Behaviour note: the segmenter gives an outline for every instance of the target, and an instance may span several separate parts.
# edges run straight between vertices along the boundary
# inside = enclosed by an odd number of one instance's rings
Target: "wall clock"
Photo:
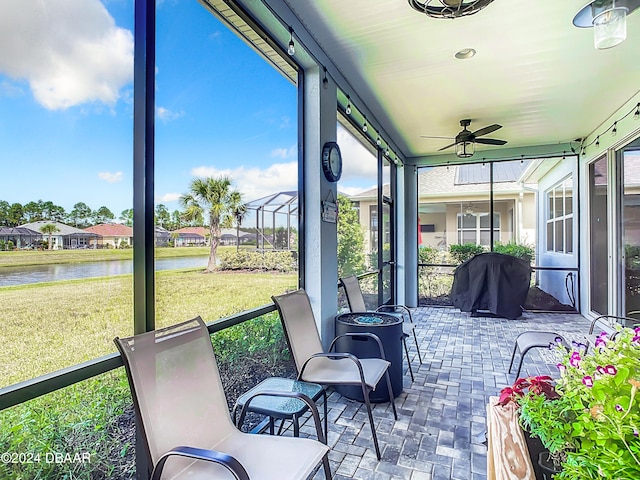
[[[322,154],[322,167],[324,175],[329,182],[336,182],[340,179],[342,172],[342,159],[340,150],[338,144],[335,142],[326,142],[323,147]]]

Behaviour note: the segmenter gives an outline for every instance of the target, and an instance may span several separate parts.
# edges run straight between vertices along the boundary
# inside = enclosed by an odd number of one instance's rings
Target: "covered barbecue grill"
[[[531,268],[530,263],[515,256],[491,252],[476,255],[459,266],[454,273],[454,279],[451,294],[453,305],[462,311],[476,313],[482,310],[488,311],[495,315],[514,320],[522,315],[522,306],[526,300],[531,279]]]

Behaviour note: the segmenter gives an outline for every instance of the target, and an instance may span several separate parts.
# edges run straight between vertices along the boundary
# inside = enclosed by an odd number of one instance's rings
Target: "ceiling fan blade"
[[[480,129],[472,133],[475,137],[486,135],[495,131],[501,128],[502,128],[502,126],[497,124],[494,124]]]
[[[485,138],[477,138],[476,137],[475,142],[480,144],[495,145],[503,145],[507,143],[508,142],[504,140]]]
[[[421,138],[441,139],[446,139],[450,140],[456,138],[454,137],[436,136],[420,135]]]
[[[455,141],[454,143],[448,145],[438,150],[438,151],[442,151],[447,149],[456,145]]]

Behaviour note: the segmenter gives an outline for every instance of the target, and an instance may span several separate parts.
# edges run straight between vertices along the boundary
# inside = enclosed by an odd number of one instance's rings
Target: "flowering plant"
[[[620,327],[614,335],[603,333],[596,338],[592,350],[587,354],[584,346],[567,350],[557,345],[553,347],[559,352],[561,360],[558,364],[560,375],[554,390],[557,395],[554,399],[530,390],[515,399],[520,406],[520,422],[534,436],[539,436],[543,444],[562,464],[563,470],[553,478],[560,480],[578,480],[603,477],[616,480],[640,478],[640,393],[640,328],[632,329]]]

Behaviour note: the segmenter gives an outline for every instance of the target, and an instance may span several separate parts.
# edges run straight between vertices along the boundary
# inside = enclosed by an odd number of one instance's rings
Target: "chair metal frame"
[[[139,443],[144,446],[145,452],[137,452],[147,456],[148,464],[152,469],[148,476],[152,480],[160,480],[167,460],[175,456],[215,463],[223,467],[237,480],[250,480],[249,474],[244,466],[233,456],[223,452],[184,445],[178,445],[160,455],[154,465],[151,453],[147,429],[143,423],[138,391],[139,387],[135,382],[131,364],[136,353],[135,349],[145,350],[141,345],[144,341],[149,345],[157,344],[157,335],[161,335],[165,331],[186,325],[192,326],[192,328],[173,334],[169,341],[162,342],[171,345],[163,346],[167,350],[183,341],[180,335],[206,335],[211,355],[215,363],[215,356],[206,325],[199,316],[180,324],[126,338],[113,338],[115,343],[122,357],[130,387],[134,406],[135,416],[139,434],[143,435],[143,441]],[[322,429],[319,414],[315,403],[305,395],[298,392],[274,392],[262,392],[255,395],[266,395],[296,398],[304,402],[308,407],[316,427],[319,442],[326,446],[327,441]],[[332,479],[328,456],[328,448],[321,459],[326,480]],[[254,395],[247,400],[241,412],[242,419],[246,414],[246,410]],[[132,340],[137,341],[133,349],[126,347],[127,342]],[[244,433],[237,431],[241,435],[251,435]],[[229,421],[231,417],[229,412]]]
[[[569,345],[565,338],[560,334],[553,332],[535,331],[531,330],[522,333],[516,338],[509,368],[509,373],[511,373],[516,352],[519,350],[521,354],[515,378],[519,377],[524,357],[527,352],[533,348],[546,348],[559,338],[561,343],[568,349]],[[615,336],[617,332],[616,325],[629,326],[637,323],[639,321],[630,317],[611,315],[599,315],[592,320],[588,333],[585,339],[587,350],[594,341],[594,330],[598,329],[605,332],[610,335]],[[628,323],[628,325],[623,324]]]
[[[379,348],[380,359],[387,363],[384,374],[394,417],[398,419],[388,367],[383,345],[380,339],[373,333],[364,332],[362,333],[345,333],[334,338],[330,345],[328,352],[319,352],[312,355],[299,366],[296,358],[296,365],[298,369],[298,380],[306,381],[320,384],[324,386],[343,385],[352,385],[361,387],[371,429],[374,446],[378,460],[382,459],[373,417],[369,395],[373,388],[366,383],[364,370],[361,361],[352,353],[332,352],[338,340],[343,337],[360,337],[376,342]],[[355,364],[359,375],[359,382],[351,381],[347,382],[341,381],[329,382],[316,378],[305,378],[305,372],[310,363],[316,358],[326,358],[332,360],[348,359]],[[287,327],[287,316],[282,302],[291,296],[304,294],[308,307],[309,320],[314,321],[313,328],[317,328],[307,293],[302,289],[279,296],[271,296],[278,310],[287,342],[291,351],[294,351],[289,331]],[[327,418],[325,415],[325,430]]]

